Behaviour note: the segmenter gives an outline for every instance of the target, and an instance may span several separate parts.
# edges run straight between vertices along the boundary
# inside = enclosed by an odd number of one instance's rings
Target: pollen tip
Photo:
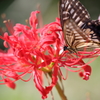
[[[100,14],[98,18],[98,19],[100,23]]]
[[[9,19],[6,21],[11,22],[11,20]]]
[[[27,19],[24,21],[27,23],[30,21]]]
[[[1,13],[1,18],[4,19],[6,18],[6,14],[4,12],[2,15]]]
[[[3,23],[7,23],[7,20],[4,20]]]

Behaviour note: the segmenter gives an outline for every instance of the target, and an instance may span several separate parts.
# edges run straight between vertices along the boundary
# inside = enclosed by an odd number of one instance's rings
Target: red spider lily
[[[91,52],[87,52],[83,51],[84,52],[79,52],[79,55],[69,53],[69,51],[63,51],[64,42],[63,33],[60,25],[60,21],[58,17],[56,20],[56,21],[46,25],[42,28],[37,28],[38,24],[38,20],[36,14],[40,12],[38,11],[34,11],[33,13],[32,11],[30,18],[29,17],[29,22],[30,26],[20,24],[16,24],[13,28],[6,24],[6,25],[11,33],[10,37],[7,32],[3,34],[5,35],[4,36],[0,36],[0,38],[4,40],[4,46],[9,49],[5,52],[6,51],[1,51],[0,54],[0,75],[1,77],[0,84],[5,84],[9,87],[13,89],[15,89],[15,81],[19,80],[20,79],[26,82],[30,80],[32,77],[33,75],[33,79],[36,87],[40,92],[42,95],[42,99],[48,98],[47,97],[47,95],[57,83],[58,81],[58,75],[60,74],[63,80],[64,79],[63,75],[60,68],[63,67],[68,71],[77,72],[78,72],[81,78],[82,76],[84,80],[88,80],[91,73],[91,67],[87,64],[90,64],[92,61],[85,63],[84,63],[83,59],[88,58],[95,58],[99,56],[100,52],[100,50],[99,49],[95,49],[95,50]],[[47,73],[51,74],[51,82],[49,86],[43,86],[43,79],[42,74],[46,74]],[[30,74],[30,78],[28,80],[24,80],[23,77],[28,74]],[[75,69],[77,70],[72,70],[72,68]]]

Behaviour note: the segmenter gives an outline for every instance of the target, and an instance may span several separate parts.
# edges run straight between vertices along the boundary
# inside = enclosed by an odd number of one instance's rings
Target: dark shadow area
[[[1,18],[1,14],[4,13],[7,8],[14,0],[0,0],[0,27],[5,26],[3,24],[3,20]],[[5,47],[3,45],[3,40],[0,39],[0,49],[3,49],[4,51]],[[1,36],[1,32],[0,34]]]
[[[7,8],[14,0],[0,0],[0,14],[4,13],[4,12]]]

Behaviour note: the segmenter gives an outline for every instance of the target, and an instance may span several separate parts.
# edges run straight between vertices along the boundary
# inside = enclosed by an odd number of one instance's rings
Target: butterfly
[[[65,44],[68,45],[64,47],[65,51],[67,49],[72,52],[80,51],[84,51],[84,49],[88,51],[91,51],[95,49],[96,48],[100,48],[100,20],[92,20],[91,21],[90,16],[87,10],[80,2],[81,1],[75,0],[60,0],[59,7],[60,18],[62,30],[64,34]]]

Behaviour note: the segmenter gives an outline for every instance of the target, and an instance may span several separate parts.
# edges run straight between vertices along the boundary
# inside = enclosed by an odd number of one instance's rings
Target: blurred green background
[[[25,19],[29,19],[28,18],[30,15],[31,11],[33,11],[37,9],[37,5],[40,4],[41,6],[41,10],[43,18],[43,23],[46,24],[55,21],[55,18],[58,17],[58,1],[60,0],[0,0],[0,16],[2,13],[6,13],[7,18],[13,20],[15,24],[16,23],[20,23],[25,24]],[[92,70],[92,74],[89,80],[87,81],[82,80],[78,75],[79,74],[75,73],[69,72],[68,76],[69,75],[67,80],[65,81],[63,81],[65,89],[65,94],[67,95],[68,99],[69,100],[100,100],[100,57],[99,57],[91,64]],[[41,100],[41,96],[37,90],[36,89],[32,80],[31,81],[26,83],[21,81],[17,81],[16,84],[17,84],[17,88],[15,90],[11,90],[11,89],[1,85],[0,88],[0,100]],[[85,6],[88,10],[90,14],[92,19],[97,19],[100,13],[100,0],[80,0]],[[55,88],[53,90],[55,100],[60,100],[60,98]],[[4,25],[2,24],[2,20],[0,17],[0,27],[4,27]],[[0,45],[2,49],[3,48],[2,43],[2,41],[0,41]],[[51,97],[50,94],[47,100],[51,100]],[[87,99],[87,95],[89,94],[90,99]],[[63,72],[65,73],[64,70]]]

